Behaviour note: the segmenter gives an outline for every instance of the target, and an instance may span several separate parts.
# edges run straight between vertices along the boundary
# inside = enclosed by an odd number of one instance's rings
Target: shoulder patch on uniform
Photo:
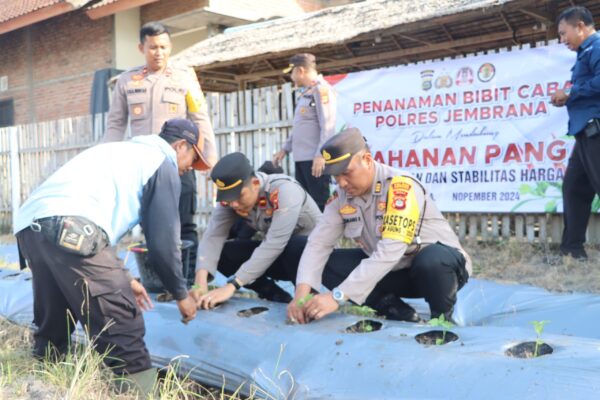
[[[327,88],[328,87],[319,87],[319,94],[321,99],[321,103],[323,104],[327,104],[329,101],[329,92]]]
[[[420,209],[410,178],[403,176],[393,178],[387,194],[387,208],[383,220],[382,238],[398,240],[408,244],[410,244],[413,240],[420,215]]]
[[[271,204],[274,210],[277,210],[278,208],[278,189],[275,189],[274,191],[270,193],[269,197],[269,201]]]
[[[333,193],[328,199],[326,203],[326,205],[330,204],[333,201],[339,197],[337,190],[333,192]]]
[[[357,209],[354,207],[348,204],[345,205],[339,209],[339,213],[343,215],[348,215],[356,213]]]

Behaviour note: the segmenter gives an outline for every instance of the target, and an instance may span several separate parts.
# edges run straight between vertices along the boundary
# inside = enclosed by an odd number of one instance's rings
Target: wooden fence
[[[11,173],[11,134],[18,144],[18,152],[12,149],[13,161],[17,155],[20,180],[20,189],[16,200],[21,202],[46,178],[69,159],[82,150],[96,143],[99,135],[92,127],[93,117],[86,116],[11,128],[0,128],[0,230],[9,232],[11,225],[12,196]],[[233,151],[240,151],[246,154],[254,166],[258,167],[280,149],[290,130],[294,106],[293,92],[290,83],[279,87],[270,87],[225,94],[207,94],[207,101],[216,136],[218,152],[222,156]],[[513,239],[521,241],[544,243],[559,243],[562,231],[562,214],[541,214],[446,213],[449,222],[461,239],[472,241],[488,241]],[[205,227],[214,203],[214,188],[206,173],[199,173],[198,178],[198,223],[201,230]],[[600,243],[600,214],[592,217],[588,230],[588,243]],[[288,158],[284,167],[286,173],[293,174],[293,165]],[[104,121],[96,117],[96,127]]]

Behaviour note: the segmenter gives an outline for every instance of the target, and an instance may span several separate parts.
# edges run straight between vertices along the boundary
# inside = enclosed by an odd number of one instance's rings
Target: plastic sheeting
[[[175,303],[155,303],[155,309],[145,314],[147,331],[146,341],[156,366],[163,366],[176,356],[184,368],[191,370],[191,377],[206,384],[234,390],[243,383],[252,382],[272,398],[321,399],[394,399],[398,398],[481,399],[597,399],[600,387],[600,296],[583,294],[553,294],[541,289],[519,285],[504,285],[472,279],[460,292],[455,314],[459,326],[451,330],[459,336],[458,341],[441,346],[422,346],[413,339],[416,334],[431,330],[429,326],[382,320],[382,330],[363,334],[345,333],[345,328],[359,321],[360,317],[338,314],[304,326],[285,325],[285,305],[250,299],[236,298],[212,311],[199,311],[197,318],[183,326]],[[31,283],[28,273],[0,269],[0,314],[18,323],[30,323],[32,315]],[[503,354],[506,348],[523,341],[535,340],[532,320],[550,320],[541,338],[555,349],[553,354],[533,359],[514,359]],[[238,311],[257,306],[267,307],[268,311],[245,318],[237,316]],[[408,301],[424,314],[425,303]],[[249,385],[242,391],[248,394]]]

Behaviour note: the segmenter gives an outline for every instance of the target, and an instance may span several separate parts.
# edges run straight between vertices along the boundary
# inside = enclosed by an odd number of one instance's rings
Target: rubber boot
[[[255,291],[261,299],[264,299],[276,302],[284,303],[288,303],[292,301],[292,296],[280,287],[271,279],[263,276],[259,278],[251,284],[245,286],[245,287]]]
[[[371,307],[376,310],[378,314],[386,317],[386,319],[400,321],[412,322],[417,323],[422,321],[418,313],[409,305],[394,294],[391,293],[384,296]]]
[[[114,381],[115,390],[118,394],[131,393],[136,393],[139,399],[147,399],[150,394],[155,394],[155,385],[158,374],[156,368],[151,368],[146,370],[130,374],[124,374]]]

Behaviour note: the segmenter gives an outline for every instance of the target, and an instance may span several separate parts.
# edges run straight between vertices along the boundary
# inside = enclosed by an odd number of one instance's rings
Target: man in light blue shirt
[[[109,353],[104,362],[117,374],[124,374],[142,394],[150,392],[156,376],[143,338],[145,333],[142,311],[152,306],[145,289],[129,274],[116,254],[115,244],[131,228],[140,222],[144,230],[150,256],[165,287],[173,294],[184,321],[192,320],[196,314],[196,304],[189,294],[182,273],[178,203],[181,188],[180,175],[196,167],[199,161],[198,130],[194,124],[184,119],[173,119],[165,123],[160,134],[136,137],[130,141],[97,145],[81,153],[64,165],[35,190],[19,210],[14,230],[21,255],[33,274],[34,322],[37,327],[34,337],[34,356],[59,358],[67,352],[75,322],[79,321],[95,339],[95,345],[100,353]]]

